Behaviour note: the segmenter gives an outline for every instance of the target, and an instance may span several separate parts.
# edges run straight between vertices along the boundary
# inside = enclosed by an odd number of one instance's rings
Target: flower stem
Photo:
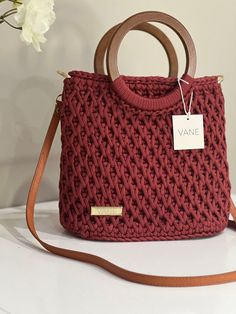
[[[2,2],[6,2],[7,1],[11,2],[15,4],[21,4],[23,3],[17,0],[0,0],[0,4]]]
[[[11,27],[15,29],[21,30],[23,28],[15,26],[9,22],[3,17],[0,17],[0,23],[6,22],[5,23],[7,24]]]
[[[21,4],[23,3],[16,0],[6,0],[15,4]],[[5,0],[3,0],[3,1],[4,1]],[[1,2],[1,1],[0,0],[0,2]]]
[[[12,9],[7,11],[3,14],[0,17],[0,24],[4,23],[4,22],[10,26],[11,27],[15,29],[23,29],[20,27],[15,26],[6,20],[6,18],[16,13],[17,11],[17,9],[15,8]],[[5,0],[7,1],[13,2],[10,0]],[[1,0],[0,1],[1,2],[3,2],[4,0],[1,1]]]
[[[8,11],[6,12],[2,15],[0,16],[0,21],[3,22],[4,21],[1,21],[2,19],[3,20],[12,15],[16,13],[15,11],[9,12],[11,11]]]
[[[17,9],[13,9],[6,11],[1,17],[0,15],[0,19],[3,15],[3,17],[6,17],[17,12]]]

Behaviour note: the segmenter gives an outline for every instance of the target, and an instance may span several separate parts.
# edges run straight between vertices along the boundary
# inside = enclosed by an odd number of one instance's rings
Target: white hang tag
[[[201,114],[191,114],[189,115],[173,115],[172,117],[173,127],[174,149],[175,150],[201,149],[205,148],[204,147],[204,134],[203,119],[203,115]]]

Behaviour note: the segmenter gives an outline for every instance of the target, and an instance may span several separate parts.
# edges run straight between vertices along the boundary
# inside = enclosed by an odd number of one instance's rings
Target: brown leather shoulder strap
[[[40,239],[37,233],[34,222],[34,209],[38,190],[41,180],[44,171],[51,147],[58,125],[59,121],[58,108],[56,107],[51,120],[43,145],[35,172],[29,192],[26,208],[26,217],[28,226],[32,234],[40,243],[44,248],[53,253],[61,256],[96,265],[123,279],[137,283],[156,286],[181,287],[199,286],[219,284],[236,281],[236,271],[218,274],[200,276],[184,277],[179,277],[157,276],[138,273],[124,269],[98,256],[82,252],[70,250],[50,245]],[[231,199],[231,213],[235,221],[229,221],[229,227],[236,229],[236,209]]]

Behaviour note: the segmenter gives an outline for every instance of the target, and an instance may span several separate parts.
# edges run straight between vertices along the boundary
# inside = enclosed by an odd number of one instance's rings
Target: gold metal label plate
[[[122,212],[123,208],[122,206],[91,206],[91,215],[94,216],[122,216]]]

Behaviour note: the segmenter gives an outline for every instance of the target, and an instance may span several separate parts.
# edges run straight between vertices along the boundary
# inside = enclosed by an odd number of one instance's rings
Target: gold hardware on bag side
[[[55,112],[58,116],[60,113],[60,109],[58,104],[56,104],[55,111]]]
[[[112,206],[92,206],[91,209],[91,215],[94,216],[122,216],[122,213],[123,207],[119,206],[118,207]]]
[[[224,78],[224,76],[223,75],[219,75],[218,78],[218,83],[221,84],[223,82]]]
[[[67,73],[63,71],[59,70],[56,71],[57,73],[58,74],[65,78],[71,78],[71,76]]]

